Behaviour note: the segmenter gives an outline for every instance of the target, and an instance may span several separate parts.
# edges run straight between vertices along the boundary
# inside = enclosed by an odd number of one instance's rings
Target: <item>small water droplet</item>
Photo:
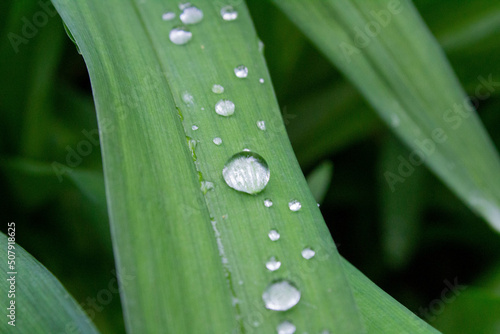
[[[198,8],[193,6],[189,6],[182,9],[183,11],[180,15],[180,17],[181,21],[185,24],[195,24],[199,22],[203,19],[203,12]]]
[[[264,201],[264,205],[267,207],[271,207],[273,204],[272,200],[270,199],[265,199]]]
[[[212,182],[208,181],[202,181],[201,184],[201,189],[204,194],[206,194],[208,191],[213,189],[214,188],[214,184]]]
[[[194,125],[192,126],[192,130],[197,130],[198,128],[198,126]]]
[[[224,87],[220,85],[216,84],[215,83],[212,87],[212,92],[216,94],[222,94],[224,91]]]
[[[182,99],[185,104],[189,106],[192,106],[194,103],[194,97],[188,92],[186,91],[182,93]]]
[[[243,65],[240,65],[235,68],[234,67],[234,72],[237,77],[240,78],[246,78],[248,75],[248,69],[247,67]]]
[[[296,328],[292,323],[288,321],[285,321],[283,322],[277,326],[277,333],[280,334],[294,334],[296,330]]]
[[[201,107],[201,110],[204,111],[206,109],[203,107]]]
[[[167,21],[169,21],[175,18],[175,13],[173,12],[167,12],[162,15],[162,20]]]
[[[222,172],[224,179],[228,186],[238,191],[250,194],[256,194],[264,190],[270,178],[270,172],[267,164],[263,157],[253,152],[240,152],[229,158],[224,167]]]
[[[304,248],[301,253],[303,258],[306,259],[310,259],[315,256],[315,251],[310,248]]]
[[[276,230],[272,230],[268,233],[268,237],[269,237],[271,241],[277,241],[280,237],[280,235],[278,231]]]
[[[213,143],[218,146],[222,144],[222,139],[220,137],[216,137],[213,139]]]
[[[187,43],[191,40],[192,36],[192,33],[186,28],[182,27],[179,27],[172,29],[169,34],[170,41],[177,45],[183,45]]]
[[[286,311],[290,309],[297,304],[300,300],[301,294],[299,290],[290,282],[285,280],[281,280],[273,283],[267,287],[262,296],[266,308],[271,310],[278,311]]]
[[[260,130],[264,131],[266,130],[266,126],[265,121],[261,120],[263,121],[257,121],[257,125]]]
[[[273,255],[266,263],[266,268],[271,271],[275,271],[280,268],[281,264],[280,260],[279,262]]]
[[[300,210],[302,206],[300,202],[296,200],[293,200],[288,203],[289,207],[290,210],[295,212]]]
[[[233,114],[235,109],[235,106],[233,102],[229,100],[221,100],[216,103],[215,108],[216,113],[222,116],[229,116]]]
[[[332,333],[328,330],[324,330],[320,333],[323,334],[330,334]]]
[[[222,18],[226,21],[231,21],[236,20],[238,16],[238,12],[231,6],[226,6],[222,8],[220,12]]]
[[[259,81],[262,85],[264,82],[265,82],[263,78],[260,78]]]

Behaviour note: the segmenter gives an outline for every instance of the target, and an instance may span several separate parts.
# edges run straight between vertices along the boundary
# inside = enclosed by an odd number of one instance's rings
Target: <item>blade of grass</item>
[[[244,5],[237,6],[238,20],[224,23],[219,14],[220,8],[207,0],[196,3],[204,13],[203,22],[191,27],[193,38],[187,45],[179,46],[168,42],[169,32],[179,21],[163,22],[161,14],[169,9],[177,12],[175,1],[82,1],[56,0],[55,4],[76,41],[89,69],[100,127],[108,206],[118,269],[127,268],[137,279],[124,287],[122,296],[128,330],[132,333],[157,332],[190,333],[230,333],[273,332],[283,320],[290,320],[301,330],[364,333],[363,327],[334,245],[291,150],[268,75],[248,13]],[[248,147],[266,158],[271,171],[271,181],[264,192],[256,196],[237,193],[225,185],[221,175],[224,164],[230,156]],[[275,279],[289,279],[303,292],[300,303],[288,312],[278,313],[265,309],[261,293]],[[226,119],[214,113],[214,105],[221,98],[231,99],[236,105],[236,114]],[[269,273],[264,264],[273,255],[284,263],[278,271]],[[247,79],[236,79],[233,69],[242,63],[250,69]],[[318,255],[308,262],[300,256],[305,246],[313,247]],[[273,227],[283,235],[279,241],[273,244],[266,235]],[[290,212],[288,202],[293,199],[301,200],[302,208],[299,212]],[[226,90],[222,96],[211,92],[212,84],[222,84]],[[213,182],[215,189],[202,192],[203,181]],[[271,208],[266,208],[262,202],[267,196],[275,202]],[[259,130],[256,123],[260,120],[266,121],[266,131]],[[222,145],[218,146],[211,142],[215,136],[223,139]]]
[[[383,119],[404,142],[412,149],[414,165],[419,166],[423,159],[433,171],[474,211],[485,219],[495,230],[500,230],[500,161],[493,145],[455,77],[442,51],[423,23],[410,1],[385,1],[367,2],[355,0],[329,1],[314,0],[309,2],[273,0],[304,32],[331,61],[357,86]],[[393,189],[412,174],[398,174],[393,171],[385,171],[388,186]]]
[[[15,297],[9,298],[9,303],[14,300],[15,312],[15,327],[7,323],[13,319],[0,321],[0,330],[3,334],[16,332],[25,333],[65,333],[69,332],[90,333],[98,333],[96,328],[74,299],[68,293],[57,279],[41,264],[16,243],[11,251],[15,253],[15,267],[16,271],[14,289],[11,285],[11,281],[2,278],[0,285],[4,294],[13,289]],[[0,248],[6,252],[9,244],[8,236],[0,232]],[[7,278],[13,277],[8,271],[6,264],[2,268],[2,277]]]

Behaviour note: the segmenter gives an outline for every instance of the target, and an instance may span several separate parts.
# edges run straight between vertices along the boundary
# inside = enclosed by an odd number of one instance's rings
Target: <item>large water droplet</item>
[[[291,200],[293,201],[290,201],[288,205],[289,205],[289,209],[292,211],[298,211],[300,210],[302,206],[300,202],[296,200]]]
[[[248,69],[247,67],[243,65],[239,65],[234,69],[235,75],[239,78],[246,78],[248,75]]]
[[[238,12],[231,6],[226,6],[222,8],[220,12],[222,18],[226,21],[231,21],[236,20],[238,16]]]
[[[250,194],[256,194],[264,190],[270,178],[270,172],[267,164],[263,157],[258,154],[251,152],[241,152],[232,156],[226,163],[223,169],[223,176],[226,183],[233,189]]]
[[[266,126],[265,121],[261,120],[263,121],[257,121],[257,125],[259,129],[264,131],[266,130]]]
[[[216,94],[222,94],[224,91],[224,87],[220,85],[216,84],[215,83],[212,87],[212,92]]]
[[[271,241],[277,241],[280,237],[280,236],[279,232],[275,230],[271,230],[268,234],[268,238],[269,237]]]
[[[294,334],[296,330],[296,328],[292,323],[288,321],[285,321],[283,322],[277,326],[277,333],[280,334]]]
[[[184,8],[182,13],[180,14],[180,18],[183,23],[186,24],[195,24],[199,22],[203,19],[203,12],[199,9],[198,8],[193,6],[189,6],[189,7]]]
[[[216,113],[222,116],[229,116],[233,114],[235,109],[235,106],[233,102],[229,100],[221,100],[216,103],[215,108]]]
[[[175,18],[175,13],[173,12],[167,12],[162,15],[162,20],[167,21],[169,21]]]
[[[310,248],[304,248],[301,253],[303,258],[306,259],[310,259],[315,256],[315,251]]]
[[[273,283],[267,287],[262,296],[266,308],[271,310],[278,311],[286,311],[293,307],[300,301],[301,293],[293,284],[288,281],[284,280],[280,280]]]
[[[213,139],[213,143],[218,146],[222,144],[222,139],[220,137],[216,137]]]
[[[266,263],[266,268],[271,271],[274,271],[280,268],[281,264],[281,262],[276,259],[276,257],[272,256]]]
[[[270,199],[265,199],[264,201],[264,205],[267,207],[271,207],[273,204],[272,200]]]
[[[187,43],[191,40],[192,36],[192,33],[186,28],[182,27],[179,27],[172,29],[169,34],[170,41],[178,45],[183,45]]]

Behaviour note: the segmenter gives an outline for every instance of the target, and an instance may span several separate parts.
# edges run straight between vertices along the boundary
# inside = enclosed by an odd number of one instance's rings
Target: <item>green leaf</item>
[[[325,161],[318,166],[307,176],[307,180],[308,184],[313,196],[318,203],[322,203],[330,185],[333,173],[333,164],[329,161]]]
[[[74,299],[68,293],[57,279],[41,264],[17,244],[11,243],[6,234],[0,233],[0,248],[7,253],[9,243],[15,247],[10,251],[15,253],[15,274],[11,274],[6,264],[2,266],[2,279],[0,284],[3,291],[6,295],[4,301],[6,301],[7,293],[16,295],[8,299],[8,304],[4,304],[4,314],[6,314],[5,308],[10,307],[10,303],[14,300],[15,312],[15,328],[7,323],[14,318],[3,319],[0,325],[0,332],[5,333],[60,333],[72,332],[89,333],[98,333],[92,322],[82,310]],[[12,280],[7,280],[13,277],[16,277]],[[7,314],[13,314],[9,310]]]
[[[420,155],[430,168],[474,211],[480,215],[496,229],[500,231],[500,161],[497,153],[476,114],[458,83],[442,51],[427,29],[410,1],[389,0],[370,2],[356,0],[298,1],[273,0],[277,5],[289,16],[334,64],[356,85],[382,118],[411,149],[414,156]],[[399,175],[399,182],[403,182],[409,175]]]
[[[353,289],[355,299],[360,310],[369,333],[399,334],[403,333],[407,334],[430,333],[440,333],[420,319],[379,288],[347,261],[343,260],[344,269],[346,270],[347,276]]]
[[[246,8],[243,4],[236,6],[239,14],[237,21],[225,22],[219,15],[220,8],[207,0],[196,4],[205,14],[201,23],[189,27],[194,37],[187,45],[175,45],[169,41],[169,31],[179,24],[179,20],[164,21],[160,18],[167,9],[178,13],[176,1],[82,1],[56,0],[55,4],[79,46],[89,70],[96,104],[101,137],[108,206],[118,272],[124,268],[137,278],[123,288],[123,303],[128,331],[132,333],[162,332],[183,333],[213,333],[274,332],[281,321],[289,320],[300,330],[364,333],[363,327],[333,241],[298,166],[287,138],[262,54]],[[266,158],[272,177],[265,191],[255,196],[239,193],[227,186],[222,177],[222,170],[228,158],[247,147]],[[288,279],[300,289],[302,296],[297,306],[284,313],[265,309],[262,295],[267,286],[276,279]],[[215,114],[214,107],[219,99],[229,99],[236,104],[235,114],[227,118]],[[282,267],[274,273],[266,269],[265,262],[274,255],[282,262]],[[234,68],[242,63],[249,68],[248,78],[242,79],[235,77]],[[306,260],[300,255],[304,247],[312,247],[316,252],[314,259]],[[302,210],[291,212],[287,203],[294,199],[301,200]],[[266,236],[273,227],[281,233],[280,241],[273,242]],[[226,89],[220,96],[211,92],[213,84],[221,84]],[[265,198],[271,198],[275,204],[268,209],[263,203]],[[257,121],[266,121],[266,131],[259,129]],[[223,138],[220,147],[211,141],[216,137]],[[214,188],[209,191],[204,182],[213,182]]]

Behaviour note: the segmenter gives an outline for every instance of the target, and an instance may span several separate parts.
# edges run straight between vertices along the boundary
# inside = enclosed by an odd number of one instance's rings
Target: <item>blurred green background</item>
[[[266,1],[253,1],[248,4],[258,33],[265,45],[265,55],[290,138],[305,175],[309,175],[321,164],[313,191],[321,196],[321,209],[341,253],[378,285],[410,309],[444,333],[500,333],[500,236],[473,214],[433,175],[423,166],[417,167],[414,173],[392,191],[384,177],[384,172],[397,170],[400,156],[407,158],[410,151],[400,144],[352,85],[344,79],[283,14]],[[97,126],[90,85],[84,62],[65,32],[61,21],[47,1],[5,0],[0,3],[0,194],[1,229],[5,234],[8,221],[16,221],[17,242],[52,271],[94,320],[103,333],[124,333],[119,296],[115,294],[109,303],[99,302],[98,295],[114,278],[114,264],[105,204],[100,147],[95,142]],[[500,139],[500,2],[485,0],[419,0],[414,2],[431,30],[441,44],[467,93],[472,99],[482,120],[498,148]],[[326,181],[329,186],[322,197],[320,188]],[[451,293],[445,289],[458,282],[459,286]]]

